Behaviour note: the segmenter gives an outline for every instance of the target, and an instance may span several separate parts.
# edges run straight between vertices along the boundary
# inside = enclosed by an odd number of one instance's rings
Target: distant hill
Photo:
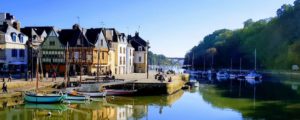
[[[206,36],[198,45],[193,47],[185,56],[185,64],[191,65],[192,61],[195,68],[202,69],[205,60],[207,67],[211,67],[212,57],[214,61],[213,68],[225,68],[230,66],[230,60],[232,59],[234,68],[239,68],[239,63],[240,57],[242,60],[243,68],[252,69],[254,68],[254,50],[257,49],[257,65],[258,69],[283,69],[290,70],[292,65],[300,65],[300,0],[296,0],[293,5],[285,4],[283,5],[276,11],[277,17],[264,19],[258,21],[254,21],[250,19],[244,22],[244,27],[240,29],[234,30],[223,29],[215,31],[211,34]]]
[[[149,51],[148,54],[148,61],[149,65],[172,65],[172,61],[168,59],[165,55],[159,54],[154,54],[153,52]]]

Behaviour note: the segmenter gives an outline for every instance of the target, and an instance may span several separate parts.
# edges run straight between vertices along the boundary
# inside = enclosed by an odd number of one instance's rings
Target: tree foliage
[[[295,64],[300,66],[300,0],[296,0],[293,5],[286,4],[281,6],[277,11],[277,16],[273,18],[264,19],[256,21],[249,19],[244,22],[244,27],[240,29],[234,30],[223,29],[215,31],[211,34],[206,36],[198,45],[193,47],[185,56],[185,64],[194,65],[195,69],[202,69],[205,62],[207,67],[211,64],[212,58],[212,54],[214,58],[214,68],[228,68],[230,65],[230,60],[233,59],[233,68],[239,68],[239,59],[242,58],[242,67],[248,69],[253,69],[254,65],[254,50],[257,49],[257,67],[260,69],[291,69],[291,66]]]

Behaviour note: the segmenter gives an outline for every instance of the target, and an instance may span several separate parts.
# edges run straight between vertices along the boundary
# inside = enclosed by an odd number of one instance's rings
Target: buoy
[[[48,116],[51,116],[52,113],[50,112],[48,112]]]

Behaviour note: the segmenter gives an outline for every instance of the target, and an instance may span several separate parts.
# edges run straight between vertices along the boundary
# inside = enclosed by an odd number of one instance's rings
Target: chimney
[[[80,30],[80,26],[77,24],[75,24],[72,26],[73,30]]]
[[[136,31],[135,36],[139,36],[139,32],[137,32]]]
[[[19,21],[15,21],[14,23],[13,21],[13,28],[14,28],[19,31],[20,31],[20,22]]]

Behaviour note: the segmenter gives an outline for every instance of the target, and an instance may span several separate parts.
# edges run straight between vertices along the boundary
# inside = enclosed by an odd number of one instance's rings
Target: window
[[[130,49],[130,57],[132,53],[132,52]]]
[[[124,66],[126,61],[125,58],[126,57],[123,57],[123,62]]]
[[[79,38],[77,41],[77,45],[81,45],[81,42]]]
[[[23,39],[24,36],[21,34],[19,34],[19,39],[20,43],[23,43],[24,40]]]
[[[142,59],[139,55],[139,62],[141,62],[141,58]]]
[[[139,46],[138,49],[138,51],[142,51],[142,46]]]
[[[36,42],[37,38],[36,40],[37,36],[35,35],[33,35],[33,40],[35,40]]]
[[[16,42],[17,36],[17,34],[16,33],[12,33],[11,37],[13,42]]]
[[[102,60],[104,60],[104,52],[102,52]]]
[[[11,56],[13,57],[17,57],[17,49],[12,49],[11,53],[12,51]]]
[[[20,49],[19,52],[19,57],[24,57],[25,55],[25,50]]]
[[[120,60],[120,66],[122,63],[122,57],[120,57],[119,62]]]
[[[49,44],[51,46],[55,46],[55,41],[50,41]]]
[[[103,39],[101,39],[101,46],[103,46]]]
[[[120,53],[122,53],[122,48],[120,46]]]
[[[123,49],[123,53],[125,54],[125,50],[126,51],[124,47]]]

